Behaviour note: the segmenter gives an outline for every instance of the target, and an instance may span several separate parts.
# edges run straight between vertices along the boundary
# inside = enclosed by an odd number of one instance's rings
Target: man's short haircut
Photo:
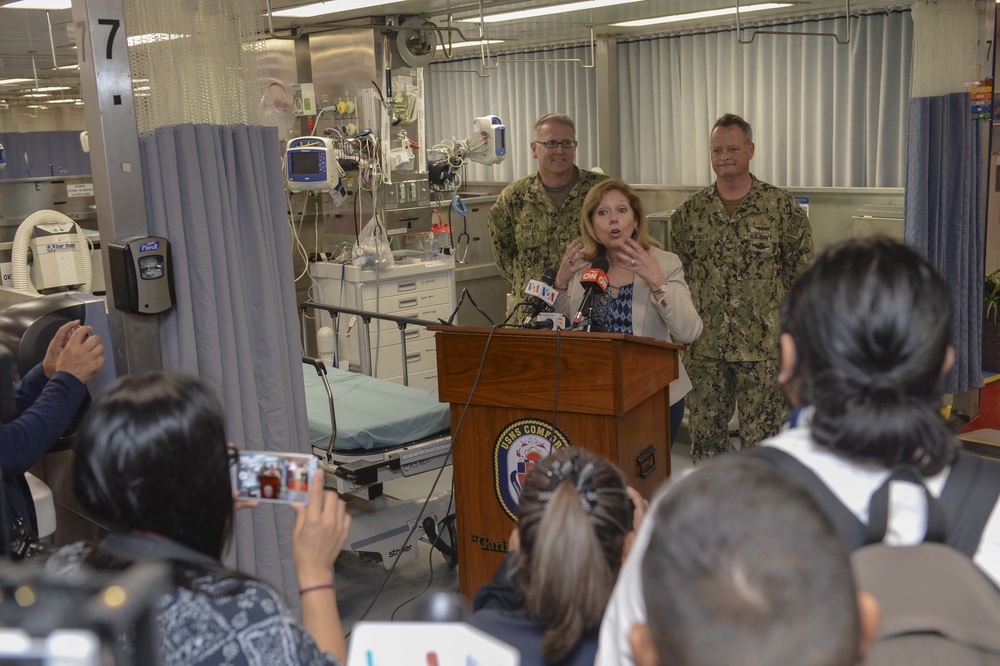
[[[753,142],[753,138],[752,126],[748,122],[738,115],[730,113],[726,113],[717,120],[713,126],[710,135],[718,128],[738,127],[743,131],[747,145]]]
[[[544,115],[536,121],[533,130],[533,136],[537,141],[538,132],[543,125],[552,123],[559,124],[569,127],[573,132],[575,137],[576,131],[574,120],[568,115],[563,113],[549,113]]]
[[[784,663],[799,666],[850,666],[857,662],[859,646],[859,615],[856,589],[845,546],[827,515],[801,485],[759,461],[742,459],[736,454],[710,461],[671,488],[646,519],[654,521],[653,533],[641,565],[648,625],[663,664],[674,666],[737,664],[744,666],[771,666]]]

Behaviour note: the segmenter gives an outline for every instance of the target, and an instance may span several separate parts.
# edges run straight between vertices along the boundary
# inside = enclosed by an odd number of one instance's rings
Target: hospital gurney
[[[334,368],[326,368],[322,361],[304,357],[305,368],[304,377],[312,450],[328,473],[327,485],[341,493],[352,493],[365,498],[373,485],[438,468],[444,464],[451,446],[449,407],[430,392]]]
[[[451,504],[451,467],[440,470],[449,461],[451,442],[449,406],[438,401],[434,393],[373,378],[362,374],[331,368],[316,359],[303,357],[304,381],[312,447],[325,473],[326,486],[336,490],[343,496],[366,501],[348,501],[353,523],[347,546],[350,550],[380,553],[387,568],[397,555],[401,563],[415,559],[417,552],[414,546],[422,529],[431,542],[441,545],[436,536],[439,522],[449,523],[448,515],[455,509]],[[336,316],[342,313],[360,316],[366,321],[372,318],[392,319],[403,330],[407,325],[425,325],[434,323],[305,302],[300,309],[320,308]],[[403,548],[415,520],[418,531]],[[417,513],[434,488],[423,514]]]

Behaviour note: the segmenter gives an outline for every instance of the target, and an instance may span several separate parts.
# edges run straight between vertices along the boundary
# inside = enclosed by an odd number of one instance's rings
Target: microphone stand
[[[593,298],[592,296],[591,298],[586,304],[586,309],[583,311],[585,316],[577,323],[571,326],[569,330],[574,331],[583,330],[590,333],[592,328]]]

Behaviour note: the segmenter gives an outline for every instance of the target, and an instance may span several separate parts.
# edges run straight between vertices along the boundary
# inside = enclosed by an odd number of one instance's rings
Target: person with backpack
[[[870,647],[879,623],[879,607],[869,593],[857,589],[845,546],[828,515],[803,486],[774,467],[748,456],[717,456],[676,484],[645,520],[652,523],[651,536],[641,564],[642,579],[657,593],[645,595],[646,621],[633,626],[628,639],[638,666],[709,666],[727,664],[746,666],[854,666]]]
[[[993,631],[973,631],[977,647],[990,651],[1000,620],[989,620],[1000,594],[1000,525],[998,465],[964,454],[940,413],[943,377],[955,361],[950,341],[952,312],[947,286],[931,264],[913,249],[886,238],[850,239],[825,250],[798,279],[786,297],[781,312],[781,364],[777,379],[794,408],[791,420],[779,434],[762,442],[761,450],[773,449],[781,453],[740,453],[766,459],[802,481],[831,515],[850,550],[868,550],[873,541],[892,546],[916,546],[928,539],[969,557],[979,578],[971,585],[982,604],[972,620],[992,625]],[[632,664],[626,639],[632,626],[645,617],[643,580],[639,565],[647,538],[640,531],[633,554],[624,565],[602,625],[597,664]],[[947,588],[969,577],[949,578],[950,572],[926,567],[913,576],[914,587],[932,584]],[[879,597],[884,613],[882,638],[896,626],[891,604]],[[944,636],[950,629],[935,626],[926,631]],[[985,663],[1000,663],[1000,652],[994,652]],[[917,659],[910,663],[956,663]],[[931,610],[927,617],[934,617],[943,611]],[[933,591],[924,596],[935,602]]]

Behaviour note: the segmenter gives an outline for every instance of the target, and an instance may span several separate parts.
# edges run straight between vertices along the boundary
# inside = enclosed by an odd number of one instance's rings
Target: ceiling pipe
[[[744,29],[741,24],[741,11],[740,0],[736,0],[735,6],[736,10],[737,36],[739,44],[746,45],[751,44],[757,36],[762,34],[773,35],[833,37],[839,45],[849,45],[851,40],[850,34],[851,30],[850,24],[851,12],[851,5],[850,0],[846,0],[845,16],[847,31],[847,35],[846,39],[841,39],[840,35],[835,32],[800,32],[780,30],[764,29],[757,29],[753,31],[749,39],[744,39]]]
[[[53,62],[53,66],[58,72],[58,67],[59,67],[56,56],[51,18],[49,11],[46,11],[46,16],[48,27],[48,31],[51,51],[52,55]]]

